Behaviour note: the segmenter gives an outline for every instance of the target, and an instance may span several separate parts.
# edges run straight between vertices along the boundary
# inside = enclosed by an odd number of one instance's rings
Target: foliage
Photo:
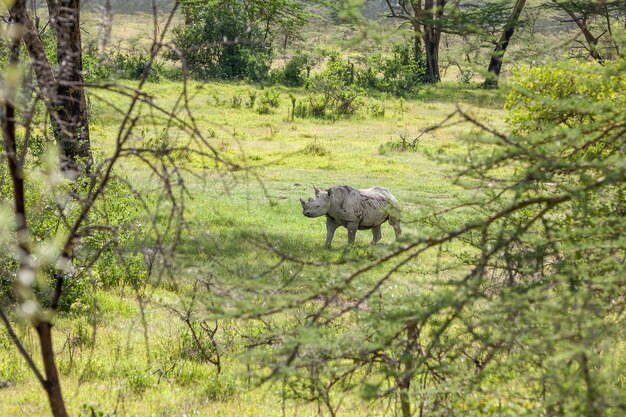
[[[371,57],[368,62],[369,66],[359,74],[360,79],[359,82],[363,87],[393,94],[397,96],[404,96],[414,92],[418,89],[421,84],[427,81],[426,76],[425,65],[422,60],[416,61],[410,43],[400,43],[393,46],[391,55],[387,57],[376,54]]]
[[[248,79],[254,81],[259,81],[265,78],[269,70],[271,53],[271,40],[260,26],[253,9],[249,3],[213,0],[201,3],[189,1],[182,4],[186,22],[174,29],[174,43],[183,56],[187,67],[192,76],[201,79],[219,78],[224,79]],[[167,57],[174,60],[181,59],[177,54],[171,53]]]
[[[606,102],[618,108],[626,105],[622,92],[626,89],[624,77],[612,75],[604,77],[598,76],[595,64],[583,64],[572,62],[515,71],[512,80],[513,89],[507,99],[506,107],[510,110],[510,122],[518,134],[527,134],[544,130],[548,126],[553,126],[558,129],[569,129],[574,126],[585,125],[598,122],[606,117],[599,110],[591,111],[586,108],[589,101],[593,100],[594,104]],[[609,65],[611,69],[620,68],[620,62]]]
[[[142,233],[137,224],[138,203],[123,181],[112,181],[107,188],[105,197],[95,205],[94,215],[90,219],[90,224],[106,224],[106,227],[96,228],[84,238],[80,256],[76,256],[75,263],[78,271],[83,263],[91,265],[90,270],[66,275],[65,289],[59,301],[59,310],[63,312],[70,311],[75,303],[87,304],[94,287],[107,288],[128,284],[136,290],[146,283],[147,274],[142,253],[137,251],[137,234]],[[48,192],[46,185],[35,178],[29,181],[26,204],[29,214],[28,222],[32,224],[33,239],[38,242],[50,242],[63,231],[65,225],[57,212],[57,207],[52,195]],[[0,266],[4,271],[0,285],[0,297],[13,300],[12,289],[16,262],[5,250],[0,257]],[[35,287],[35,292],[44,305],[49,305],[52,298],[53,283],[55,279],[54,269],[43,266],[41,270],[39,279]],[[69,222],[79,215],[80,206],[74,206],[74,210],[66,212],[65,221]],[[76,191],[82,191],[81,188],[88,187],[88,183],[68,184],[65,187],[76,187]],[[6,202],[10,196],[3,190],[0,194],[0,202]]]
[[[154,82],[158,81],[164,72],[164,67],[162,63],[155,59],[151,60],[150,56],[145,52],[134,50],[125,51],[117,50],[110,54],[108,58],[109,64],[111,68],[111,72],[118,78],[137,80],[141,79],[145,76],[145,72],[149,70],[146,80]]]
[[[389,141],[379,146],[379,154],[384,155],[394,151],[401,152],[408,152],[406,151],[417,152],[419,144],[419,139],[418,137],[411,139],[406,137],[406,135],[400,135],[400,140],[395,140]]]
[[[256,109],[259,114],[268,114],[272,111],[271,109],[279,107],[280,101],[280,92],[272,88],[265,88],[256,100],[256,95],[254,101],[251,97],[251,102],[256,102]]]
[[[620,47],[614,34],[619,34],[622,21],[626,15],[626,9],[622,0],[606,0],[598,1],[576,0],[552,0],[541,5],[547,9],[556,11],[560,15],[559,20],[563,23],[574,22],[584,37],[586,45],[581,42],[582,48],[572,49],[573,55],[583,57],[587,55],[601,63],[606,59],[613,59],[623,56],[620,52]]]
[[[472,35],[477,36],[484,42],[495,45],[503,29],[508,26],[516,29],[520,29],[528,26],[528,21],[524,19],[519,19],[513,22],[509,21],[513,4],[510,0],[488,0],[480,3],[470,2],[464,2],[460,4],[458,9],[451,10],[444,24],[448,30],[466,35]]]
[[[361,96],[365,91],[356,84],[354,64],[343,60],[336,53],[331,53],[323,71],[311,79],[307,87],[313,93],[308,95],[308,101],[299,101],[294,108],[294,115],[298,117],[311,117],[324,118],[351,117],[362,105]]]
[[[307,313],[307,326],[290,333],[273,368],[286,379],[295,397],[318,401],[334,414],[345,392],[359,389],[371,401],[395,395],[404,417],[416,413],[446,417],[453,410],[474,415],[510,415],[617,416],[626,405],[614,363],[624,361],[623,277],[626,253],[625,223],[626,165],[623,161],[625,114],[626,59],[604,66],[592,65],[577,67],[566,64],[520,71],[509,99],[511,134],[499,133],[460,110],[457,115],[483,132],[470,137],[470,152],[449,161],[462,168],[457,179],[474,197],[423,217],[422,231],[427,235],[388,255],[391,271],[371,281],[361,278],[365,266],[347,277],[326,297],[332,301],[343,295],[357,302],[357,307],[327,302]],[[402,291],[393,277],[420,277],[420,258],[429,252],[436,254],[435,276],[422,279],[413,290]]]
[[[91,45],[83,49],[82,59],[83,69],[83,78],[85,82],[91,83],[109,80],[112,74],[112,67],[106,63],[106,57],[99,53],[95,45]]]
[[[280,83],[289,87],[299,87],[304,85],[308,78],[310,73],[311,67],[310,57],[308,55],[298,52],[288,61],[283,68],[272,72],[272,77],[274,82]]]

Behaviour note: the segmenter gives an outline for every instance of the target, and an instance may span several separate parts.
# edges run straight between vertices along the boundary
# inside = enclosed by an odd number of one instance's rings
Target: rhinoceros
[[[375,187],[367,189],[358,189],[348,186],[334,186],[326,190],[320,190],[314,187],[316,199],[310,198],[306,201],[300,199],[303,210],[303,214],[307,217],[313,218],[326,215],[327,233],[325,247],[330,248],[335,231],[340,225],[348,228],[348,244],[354,243],[356,231],[372,229],[373,237],[371,244],[376,244],[381,238],[381,225],[387,220],[394,230],[397,239],[401,233],[400,221],[393,214],[398,210],[398,203],[391,193],[384,187]]]

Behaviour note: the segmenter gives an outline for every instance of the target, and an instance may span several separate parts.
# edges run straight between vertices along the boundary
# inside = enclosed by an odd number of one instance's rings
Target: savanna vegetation
[[[0,414],[4,416],[441,416],[620,416],[626,413],[625,271],[626,243],[626,3],[622,0],[344,0],[211,0],[207,1],[19,0],[3,2],[0,45],[2,145],[0,155]],[[339,228],[331,249],[324,248],[325,220],[304,218],[299,199],[313,196],[313,188],[334,186],[387,187],[399,201],[403,234],[397,241],[386,224],[381,243],[369,245],[370,232],[358,231],[356,243],[347,245],[347,230]]]

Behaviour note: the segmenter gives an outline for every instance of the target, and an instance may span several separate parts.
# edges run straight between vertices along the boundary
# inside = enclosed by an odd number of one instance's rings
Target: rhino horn
[[[318,196],[320,192],[320,191],[317,187],[313,186],[315,193],[316,196]]]
[[[306,203],[301,197],[300,200],[301,204],[303,207],[303,209]]]

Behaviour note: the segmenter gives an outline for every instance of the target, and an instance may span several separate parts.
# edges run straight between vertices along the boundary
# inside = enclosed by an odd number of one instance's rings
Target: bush
[[[369,112],[372,117],[377,118],[383,118],[385,115],[385,108],[383,103],[377,102],[373,102],[369,107]]]
[[[397,96],[403,96],[416,91],[420,84],[426,82],[426,71],[424,61],[416,61],[410,44],[405,43],[394,45],[391,56],[387,57],[383,57],[379,55],[375,55],[368,61],[368,68],[359,74],[359,84],[363,87],[393,94]]]
[[[257,112],[260,114],[267,114],[271,113],[271,109],[279,107],[280,101],[280,94],[276,89],[269,88],[262,91],[257,101]]]
[[[298,102],[294,107],[294,115],[298,117],[316,117],[320,118],[327,117],[335,118],[340,117],[350,117],[363,105],[360,96],[364,93],[363,89],[355,84],[355,67],[352,63],[342,60],[337,53],[329,53],[330,57],[323,71],[312,79],[308,86],[312,93],[308,97],[308,102]]]
[[[218,78],[223,79],[247,79],[253,81],[260,81],[266,78],[270,67],[271,51],[271,44],[254,20],[252,12],[243,3],[220,0],[214,0],[195,4],[186,4],[183,11],[187,21],[173,30],[175,46],[182,52],[191,76],[200,79]],[[170,53],[165,56],[172,60],[181,59],[177,54]]]
[[[587,103],[591,100],[597,103],[611,103],[612,108],[625,108],[626,99],[623,93],[626,89],[626,78],[617,71],[615,76],[605,77],[598,74],[595,63],[583,64],[576,62],[557,65],[515,70],[511,79],[512,89],[507,98],[505,106],[509,111],[509,121],[517,134],[527,134],[540,131],[549,126],[566,129],[574,125],[589,123],[603,117],[590,111],[580,111],[581,103]],[[619,69],[620,62],[610,64],[608,69]],[[568,105],[564,106],[563,101],[567,101]]]
[[[321,118],[325,117],[327,112],[328,102],[323,95],[317,95],[309,94],[308,98],[307,96],[308,101],[300,101],[295,105],[294,110],[294,116],[302,118],[309,117]]]
[[[163,64],[154,59],[149,69],[148,64],[150,60],[149,54],[139,51],[133,50],[128,52],[120,51],[114,52],[110,57],[112,69],[117,78],[121,78],[137,80],[142,79],[146,71],[149,70],[149,74],[147,76],[147,80],[155,82],[159,80],[163,72]]]
[[[310,60],[308,56],[300,53],[297,53],[286,63],[279,76],[279,82],[290,87],[299,87],[305,84],[310,72]]]
[[[265,89],[261,94],[259,99],[259,103],[266,105],[273,108],[277,108],[280,103],[280,94],[277,90],[269,88],[271,89]]]
[[[107,63],[107,57],[99,53],[95,45],[89,45],[83,49],[82,59],[83,69],[83,80],[90,83],[108,80],[112,74],[112,69],[110,63]]]

